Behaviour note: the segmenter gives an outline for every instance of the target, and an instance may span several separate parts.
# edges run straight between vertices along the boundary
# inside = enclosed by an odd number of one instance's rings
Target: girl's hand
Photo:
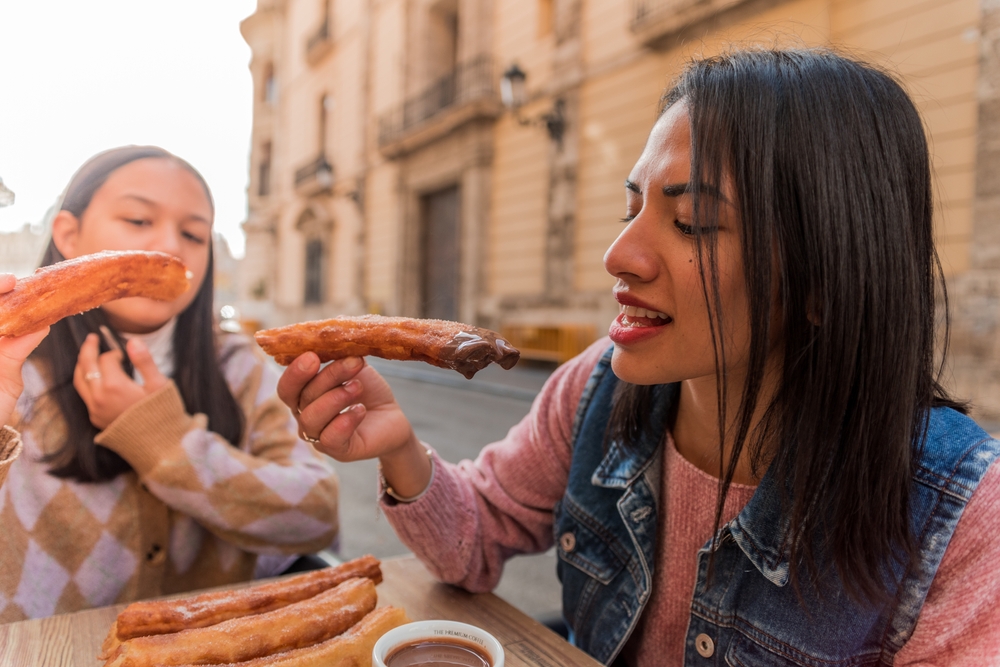
[[[283,373],[277,388],[278,397],[291,408],[297,419],[301,435],[316,444],[317,448],[339,461],[352,461],[392,455],[416,440],[411,426],[382,377],[361,358],[355,357],[335,361],[322,368],[316,353],[308,352],[297,358]]]
[[[48,327],[36,332],[18,337],[0,337],[0,422],[5,424],[9,422],[17,401],[23,389],[23,383],[21,371],[24,361],[47,334],[49,330]],[[0,274],[0,293],[5,293],[11,291],[17,282],[13,274]]]
[[[116,349],[99,355],[99,336],[93,333],[88,335],[80,350],[73,380],[74,386],[88,408],[92,424],[99,429],[104,430],[119,416],[129,408],[168,383],[168,379],[160,372],[144,344],[135,338],[127,342],[126,350],[135,368],[142,376],[145,384],[141,385],[125,373],[121,365],[123,358],[122,352]]]

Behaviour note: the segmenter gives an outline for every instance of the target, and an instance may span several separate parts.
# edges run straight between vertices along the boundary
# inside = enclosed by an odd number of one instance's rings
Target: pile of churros
[[[410,621],[403,610],[392,606],[377,608],[376,584],[381,582],[380,562],[373,557],[368,555],[333,567],[233,591],[210,592],[180,599],[132,603],[119,614],[104,642],[100,657],[106,667],[171,667],[195,665],[225,665],[229,667],[370,667],[374,644],[386,631]]]

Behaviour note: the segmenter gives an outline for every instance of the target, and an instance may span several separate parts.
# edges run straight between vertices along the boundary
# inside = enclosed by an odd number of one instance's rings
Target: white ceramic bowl
[[[408,623],[390,630],[377,641],[373,650],[373,667],[386,667],[385,658],[396,648],[416,641],[440,638],[445,639],[451,638],[474,643],[479,646],[489,655],[493,667],[504,667],[504,653],[502,645],[493,635],[478,627],[460,622],[441,620],[428,620]]]

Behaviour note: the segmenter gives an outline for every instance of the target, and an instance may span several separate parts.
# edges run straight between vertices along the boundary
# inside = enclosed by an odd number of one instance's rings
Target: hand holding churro
[[[16,337],[0,337],[0,424],[5,424],[9,422],[17,401],[23,389],[21,369],[25,360],[48,332],[48,326],[43,326],[34,331],[28,331]],[[13,274],[0,274],[0,299],[15,288],[17,281]]]

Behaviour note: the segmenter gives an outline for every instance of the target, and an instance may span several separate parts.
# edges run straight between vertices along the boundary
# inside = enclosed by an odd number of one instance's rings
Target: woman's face
[[[166,302],[137,297],[108,302],[102,308],[112,325],[121,332],[140,333],[154,331],[187,308],[194,299],[205,277],[208,265],[213,217],[212,206],[201,183],[189,170],[170,158],[147,158],[131,162],[114,171],[96,192],[80,220],[65,211],[60,212],[53,224],[53,238],[59,251],[68,259],[105,250],[144,250],[164,252],[178,257],[193,274],[190,288],[175,301]]]
[[[698,378],[715,378],[715,359],[696,241],[692,233],[693,197],[688,192],[691,167],[691,139],[688,110],[682,101],[669,108],[655,124],[642,154],[626,181],[627,225],[603,257],[607,271],[618,280],[613,292],[622,310],[608,332],[615,345],[612,366],[616,375],[627,382],[643,385],[674,382]],[[749,310],[743,272],[738,214],[732,180],[726,176],[717,195],[707,185],[702,188],[703,204],[709,204],[709,196],[717,198],[718,226],[704,232],[705,284],[709,285],[707,246],[714,237],[727,372],[744,363],[749,345]]]

